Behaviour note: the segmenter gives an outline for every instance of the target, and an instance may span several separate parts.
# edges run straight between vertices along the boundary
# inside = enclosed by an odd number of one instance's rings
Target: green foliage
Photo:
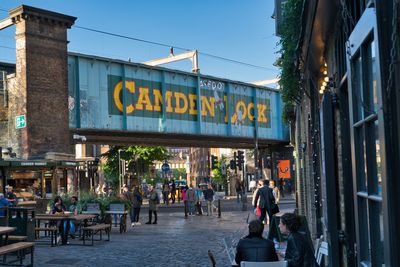
[[[298,66],[298,54],[300,33],[302,24],[302,12],[303,0],[287,0],[283,7],[283,14],[281,30],[281,38],[278,45],[280,45],[280,49],[277,53],[281,56],[276,60],[275,65],[281,68],[280,81],[279,80],[280,90],[284,104],[283,112],[282,116],[285,121],[289,120],[290,115],[289,113],[295,102],[299,100],[299,88],[300,74]]]
[[[221,166],[224,161],[225,166],[227,166],[226,163],[226,159],[227,158],[223,157],[219,160],[218,159],[217,168],[217,169],[212,170],[213,175],[212,178],[213,182],[218,183],[216,184],[226,186],[227,184],[227,175],[223,175],[221,170]]]
[[[147,176],[146,174],[149,170],[149,166],[153,164],[154,161],[163,161],[169,159],[170,157],[166,148],[159,146],[150,147],[136,146],[129,146],[125,147],[121,146],[111,146],[109,151],[101,155],[107,159],[107,163],[103,165],[103,169],[105,176],[107,182],[110,183],[113,188],[117,188],[119,181],[119,160],[124,160],[128,162],[128,169],[133,173],[139,174],[143,177]]]
[[[186,169],[184,168],[177,168],[179,169],[174,169],[172,170],[172,174],[175,179],[179,179],[181,176],[181,179],[186,180]]]
[[[113,203],[121,203],[125,204],[126,209],[129,210],[131,209],[132,203],[124,199],[122,199],[116,196],[111,196],[109,197],[105,195],[99,196],[92,192],[85,192],[81,191],[80,196],[78,200],[78,204],[82,210],[86,210],[88,202],[89,203],[99,203],[100,209],[103,215],[107,209],[108,211],[109,209],[109,205]],[[72,196],[77,196],[77,194],[66,194],[61,196],[65,207],[68,209],[71,203],[71,200]],[[54,204],[54,199],[50,200],[48,205],[52,208]]]

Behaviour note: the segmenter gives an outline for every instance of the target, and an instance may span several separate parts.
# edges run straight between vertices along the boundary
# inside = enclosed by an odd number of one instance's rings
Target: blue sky
[[[66,1],[44,0],[29,0],[21,1],[0,1],[0,19],[6,18],[8,14],[3,10],[9,10],[23,4],[54,11],[77,17],[75,25],[109,32],[190,49],[196,49],[202,52],[267,68],[256,68],[232,63],[201,55],[199,57],[200,73],[246,82],[275,78],[279,72],[272,64],[277,56],[275,52],[278,39],[275,35],[275,28],[274,21],[271,17],[273,10],[273,0],[203,0],[199,1],[167,0],[134,0],[130,1],[114,0],[70,0]],[[74,27],[69,32],[69,51],[126,60],[130,59],[135,62],[141,62],[167,56],[170,48],[118,38],[87,31]],[[14,27],[0,31],[0,61],[15,62],[15,56]],[[190,61],[163,65],[169,68],[191,71]],[[175,49],[175,54],[183,51]]]

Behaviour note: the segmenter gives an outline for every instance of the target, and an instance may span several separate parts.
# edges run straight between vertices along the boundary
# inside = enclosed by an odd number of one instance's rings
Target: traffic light
[[[218,169],[218,157],[213,155],[211,155],[211,168],[212,170],[217,169]]]
[[[129,172],[129,161],[128,160],[124,160],[125,167],[125,171],[126,173]]]
[[[230,169],[235,170],[236,168],[236,161],[234,160],[230,160]]]
[[[244,151],[242,151],[238,150],[237,161],[237,165],[239,170],[242,170],[242,168],[244,164]]]

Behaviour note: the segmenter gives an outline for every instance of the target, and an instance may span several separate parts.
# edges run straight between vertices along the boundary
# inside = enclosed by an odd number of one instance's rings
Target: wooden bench
[[[83,245],[85,245],[86,236],[91,236],[91,244],[93,247],[94,243],[94,235],[98,233],[100,234],[100,239],[98,240],[102,240],[102,231],[106,231],[104,232],[107,233],[108,237],[107,241],[110,241],[110,239],[111,225],[109,224],[95,224],[97,225],[93,225],[86,227],[82,228],[83,232]]]
[[[30,264],[25,266],[33,266],[34,260],[34,243],[30,242],[20,242],[12,244],[3,246],[0,247],[0,253],[3,257],[3,264],[8,264],[6,261],[6,255],[10,253],[17,252],[17,261],[19,260],[20,264],[17,266],[24,266],[23,263],[24,257],[25,259],[26,252],[29,248],[29,252],[31,255],[31,259]]]
[[[8,241],[14,241],[18,242],[27,241],[28,237],[26,236],[19,236],[15,235],[12,235],[8,236]]]
[[[35,227],[35,239],[39,239],[40,237],[40,232],[44,232],[46,238],[48,232],[49,234],[50,232],[51,246],[57,245],[57,235],[58,231],[57,227]]]

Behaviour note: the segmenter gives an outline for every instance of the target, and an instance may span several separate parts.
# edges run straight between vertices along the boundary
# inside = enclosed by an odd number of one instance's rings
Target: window
[[[375,12],[370,8],[365,10],[353,31],[349,39],[351,46],[350,53],[348,57],[349,85],[352,91],[349,95],[350,111],[352,151],[353,163],[353,176],[355,193],[357,244],[360,266],[384,266],[382,201],[382,184],[381,145],[383,136],[380,135],[380,129],[383,129],[383,114],[381,110],[381,104],[378,47],[376,39],[377,34]]]

